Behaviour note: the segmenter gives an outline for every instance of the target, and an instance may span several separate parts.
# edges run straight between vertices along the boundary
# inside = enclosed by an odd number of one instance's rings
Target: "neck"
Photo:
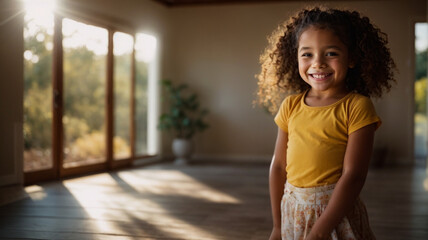
[[[316,91],[312,89],[310,89],[307,93],[305,97],[305,103],[309,106],[326,106],[334,103],[346,96],[346,95],[350,92],[345,90],[341,91]]]
[[[311,97],[319,99],[339,99],[347,95],[349,92],[346,88],[340,89],[333,91],[334,90],[326,91],[318,91],[311,88],[308,92],[306,96]]]

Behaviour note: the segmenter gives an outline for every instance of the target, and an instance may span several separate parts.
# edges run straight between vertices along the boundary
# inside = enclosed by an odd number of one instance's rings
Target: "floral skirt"
[[[325,186],[309,188],[299,188],[294,186],[287,182],[285,185],[284,194],[281,203],[281,209],[282,223],[281,232],[283,240],[302,240],[306,238],[315,222],[320,216],[325,209],[334,190],[335,184]],[[350,212],[331,233],[331,240],[371,240],[375,238],[370,228],[366,208],[362,201],[358,198],[353,208]]]

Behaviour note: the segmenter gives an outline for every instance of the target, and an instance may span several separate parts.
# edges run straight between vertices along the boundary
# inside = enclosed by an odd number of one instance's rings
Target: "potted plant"
[[[190,93],[187,84],[181,84],[175,85],[169,80],[163,80],[162,84],[165,88],[169,97],[169,112],[161,114],[159,121],[159,129],[162,130],[172,131],[174,135],[174,139],[172,145],[173,152],[176,158],[175,161],[178,164],[186,164],[189,160],[193,150],[193,148],[191,140],[196,132],[203,131],[209,127],[203,118],[209,112],[205,109],[201,109],[200,106],[198,96],[194,93]]]

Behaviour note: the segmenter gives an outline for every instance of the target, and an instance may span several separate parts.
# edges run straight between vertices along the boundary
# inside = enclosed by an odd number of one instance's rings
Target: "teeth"
[[[330,74],[313,74],[311,75],[315,78],[323,78],[329,75]]]

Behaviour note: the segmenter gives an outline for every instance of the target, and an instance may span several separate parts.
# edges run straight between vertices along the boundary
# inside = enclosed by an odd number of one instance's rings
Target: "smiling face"
[[[300,35],[298,50],[298,59],[299,73],[302,79],[311,86],[311,92],[315,93],[332,95],[346,92],[345,80],[348,68],[351,66],[348,55],[348,47],[330,30],[313,27],[309,27]]]

